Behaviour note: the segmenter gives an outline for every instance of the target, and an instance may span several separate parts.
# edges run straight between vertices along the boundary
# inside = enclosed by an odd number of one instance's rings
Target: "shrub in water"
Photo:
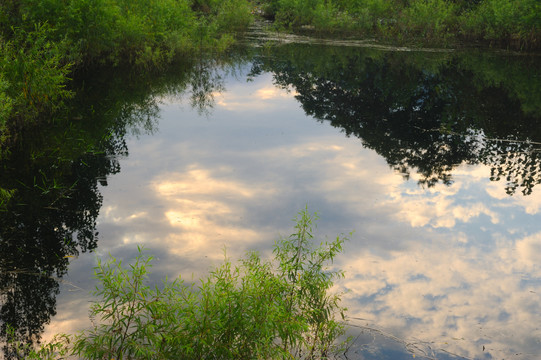
[[[135,262],[126,268],[119,260],[112,258],[105,263],[99,262],[94,271],[100,284],[95,294],[101,299],[90,308],[94,327],[75,336],[70,344],[50,346],[40,349],[42,357],[69,348],[73,354],[85,359],[241,359],[324,358],[341,347],[335,340],[344,332],[343,325],[335,318],[346,310],[340,306],[340,294],[329,294],[334,279],[343,276],[342,272],[329,269],[329,264],[341,250],[344,238],[340,237],[315,247],[312,242],[315,217],[304,210],[297,216],[294,234],[275,243],[274,261],[265,261],[255,252],[250,253],[235,266],[226,258],[223,264],[212,271],[199,285],[186,283],[180,278],[152,288],[146,284],[152,257],[145,255],[141,248]]]

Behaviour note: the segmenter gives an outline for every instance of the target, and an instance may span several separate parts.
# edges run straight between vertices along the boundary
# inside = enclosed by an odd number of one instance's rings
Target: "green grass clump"
[[[341,347],[335,340],[345,332],[343,326],[335,317],[344,315],[345,308],[340,306],[340,294],[329,293],[335,279],[343,276],[343,272],[331,270],[328,265],[342,249],[344,238],[338,237],[333,241],[314,246],[312,233],[315,217],[303,210],[296,219],[295,232],[289,237],[276,241],[273,261],[265,261],[255,252],[250,253],[235,266],[227,259],[198,284],[190,284],[179,278],[172,282],[165,280],[161,286],[148,287],[147,280],[152,258],[139,249],[139,256],[126,269],[120,261],[113,258],[104,263],[99,262],[94,272],[100,284],[95,293],[100,299],[90,308],[94,327],[73,336],[64,336],[37,351],[27,352],[27,357],[53,358],[61,352],[70,353],[84,359],[307,359],[325,358]]]

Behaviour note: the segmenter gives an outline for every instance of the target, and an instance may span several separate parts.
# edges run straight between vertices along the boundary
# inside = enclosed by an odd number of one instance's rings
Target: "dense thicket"
[[[497,43],[501,45],[517,48],[539,48],[541,37],[541,2],[537,0],[262,0],[262,10],[265,15],[274,19],[282,26],[288,28],[307,28],[322,32],[347,33],[354,35],[374,35],[384,38],[403,41],[420,40],[424,43],[429,42],[440,43],[451,40],[478,40]]]
[[[13,128],[16,124],[33,122],[45,114],[49,120],[71,94],[65,87],[68,75],[75,68],[89,67],[98,64],[117,65],[121,63],[150,68],[155,68],[200,49],[222,50],[231,45],[235,33],[247,27],[251,20],[250,6],[247,0],[63,0],[5,0],[0,3],[0,136],[6,137],[7,128]]]

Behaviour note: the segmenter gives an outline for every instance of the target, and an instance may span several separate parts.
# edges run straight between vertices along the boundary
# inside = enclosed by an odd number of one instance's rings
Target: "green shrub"
[[[158,68],[182,56],[191,55],[198,49],[223,51],[231,46],[234,41],[232,33],[246,29],[252,19],[250,6],[247,0],[205,1],[207,5],[212,7],[208,13],[194,11],[192,0],[6,0],[0,3],[0,144],[6,139],[6,122],[16,120],[21,124],[34,121],[37,116],[50,116],[50,112],[62,108],[63,102],[71,94],[64,88],[69,70],[95,65],[134,65],[147,68]]]
[[[507,0],[485,0],[476,7],[465,13],[461,16],[461,24],[466,36],[490,40],[507,41],[512,40],[516,40],[531,46],[538,42],[541,35],[541,2],[534,0],[525,0],[521,1]]]
[[[246,30],[253,20],[253,17],[251,13],[251,6],[249,2],[245,0],[227,0],[221,2],[216,18],[219,32],[230,31],[239,31]]]
[[[394,16],[394,6],[393,2],[384,0],[363,0],[354,6],[354,11],[359,11],[365,8],[373,19],[380,19],[389,18]]]
[[[95,273],[100,284],[95,293],[100,299],[90,308],[94,327],[71,338],[65,336],[39,350],[44,357],[67,351],[84,359],[242,359],[325,358],[340,347],[335,341],[345,330],[335,317],[346,310],[339,305],[341,295],[328,293],[335,278],[343,276],[342,272],[329,270],[329,264],[341,250],[344,239],[338,237],[330,243],[326,242],[317,247],[312,243],[315,217],[303,210],[296,219],[295,232],[289,237],[275,242],[274,261],[265,261],[255,252],[250,253],[235,266],[227,259],[198,284],[187,284],[180,278],[151,288],[146,284],[152,257],[145,255],[140,248],[136,262],[125,268],[120,261],[113,258],[104,263],[98,262]]]
[[[72,96],[71,92],[65,89],[65,85],[68,79],[67,75],[70,70],[70,64],[66,64],[61,61],[65,44],[48,41],[49,35],[53,30],[46,24],[37,25],[31,33],[21,29],[14,29],[12,40],[0,44],[0,97],[4,100],[0,108],[1,119],[0,126],[5,127],[10,119],[15,119],[31,122],[36,120],[39,115],[46,112],[50,113],[62,108],[64,100]]]
[[[420,36],[427,40],[434,39],[445,39],[453,35],[456,30],[457,20],[456,12],[458,7],[451,2],[443,0],[411,0],[409,7],[405,8],[401,15],[399,26],[403,26],[404,30],[415,36]]]
[[[40,346],[37,350],[30,344],[16,339],[15,330],[8,325],[7,332],[7,339],[10,347],[5,356],[10,359],[41,360],[55,360],[64,359],[66,355],[69,355],[70,351],[68,344],[71,342],[69,335],[57,335],[49,342]]]
[[[10,85],[8,81],[5,78],[6,75],[2,72],[0,72],[0,135],[4,132],[7,124],[7,120],[10,116],[12,112],[14,99],[7,94],[7,91]],[[0,53],[6,46],[0,43]],[[4,60],[0,60],[0,64],[2,64]]]
[[[391,1],[383,0],[360,0],[355,5],[351,11],[356,15],[359,28],[366,32],[370,31],[373,32],[384,33],[388,32],[390,27],[396,22],[397,13],[394,10],[394,5]]]
[[[58,0],[22,0],[17,3],[11,0],[0,6],[0,19],[6,19],[11,25],[20,27],[31,32],[33,24],[48,23],[55,32],[50,34],[49,40],[57,42],[64,41],[70,44],[65,55],[71,62],[85,66],[96,62],[115,65],[121,62],[136,63],[147,66],[170,62],[174,56],[191,53],[196,46],[201,44],[213,46],[224,33],[230,33],[245,29],[252,19],[250,6],[247,0],[229,0],[225,1],[207,0],[194,1],[188,0]],[[200,39],[197,27],[201,18],[206,18],[208,24],[218,22],[217,26],[210,26],[217,31],[207,31],[207,38]]]
[[[11,198],[12,198],[15,193],[15,190],[11,190],[2,188],[0,188],[0,211],[6,211],[7,204]],[[0,155],[1,157],[1,153]]]
[[[339,8],[333,1],[329,1],[319,3],[314,10],[313,19],[313,23],[316,30],[331,33],[340,33],[351,32],[355,30],[357,26],[356,22],[348,12]]]
[[[324,2],[323,0],[278,0],[278,10],[276,14],[276,20],[278,24],[287,27],[298,27],[304,25],[309,25],[313,23],[315,9],[321,6]]]
[[[411,40],[433,43],[445,43],[449,40],[457,38],[466,39],[484,39],[505,42],[513,46],[535,48],[540,47],[541,27],[541,1],[535,0],[357,0],[264,0],[262,8],[267,16],[274,17],[282,28],[297,29],[309,25],[326,32],[355,31],[360,35],[378,35],[392,39]]]

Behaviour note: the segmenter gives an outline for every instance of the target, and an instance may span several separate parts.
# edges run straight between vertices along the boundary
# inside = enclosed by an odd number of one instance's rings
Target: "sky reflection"
[[[540,351],[541,296],[541,239],[540,222],[541,192],[536,191],[530,196],[508,196],[500,183],[489,182],[489,167],[462,165],[453,171],[454,183],[450,186],[419,187],[413,173],[407,182],[372,150],[364,149],[356,137],[346,137],[335,128],[305,116],[292,91],[280,90],[272,85],[272,77],[266,73],[248,82],[230,77],[226,79],[227,92],[214,95],[215,105],[210,115],[200,116],[181,98],[161,106],[161,120],[156,134],[131,139],[128,144],[130,155],[120,160],[122,171],[108,180],[108,186],[101,189],[104,199],[98,222],[100,237],[98,256],[112,255],[128,260],[135,255],[137,245],[145,245],[158,259],[154,267],[155,277],[169,276],[198,277],[223,259],[225,247],[233,260],[252,248],[269,255],[274,239],[289,233],[293,223],[289,220],[306,204],[321,215],[318,233],[328,236],[355,231],[335,265],[346,270],[346,277],[338,286],[347,292],[344,297],[350,315],[354,324],[376,328],[417,346],[416,355],[439,349],[468,358],[531,358]],[[87,292],[93,289],[88,279],[96,255],[90,254],[73,261],[62,294],[58,299],[58,313],[46,331],[45,338],[56,332],[77,329],[86,324]]]

